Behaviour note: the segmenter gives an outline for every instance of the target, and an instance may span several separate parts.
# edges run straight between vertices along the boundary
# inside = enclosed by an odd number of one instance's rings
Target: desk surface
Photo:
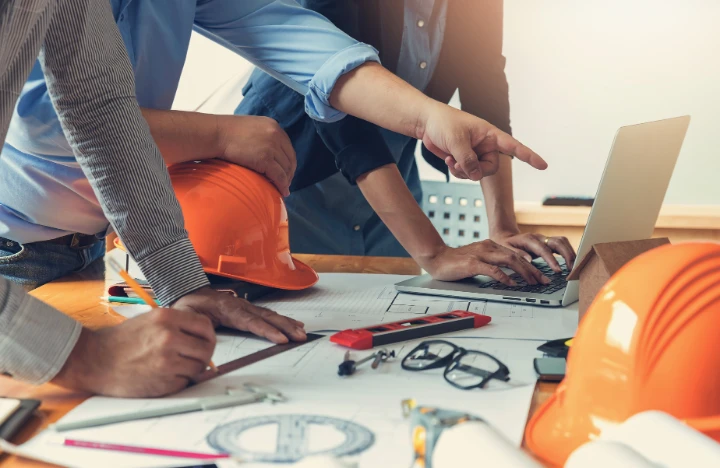
[[[107,305],[100,302],[99,298],[106,294],[104,280],[93,275],[81,273],[58,280],[32,291],[33,295],[80,321],[89,328],[98,328],[116,324],[123,319],[114,314]],[[43,403],[39,411],[40,416],[33,419],[13,442],[18,443],[24,442],[51,423],[56,421],[87,398],[89,394],[65,390],[50,384],[34,387],[20,383],[8,378],[0,377],[0,396],[41,399]],[[319,272],[341,272],[403,274],[417,274],[421,271],[412,259],[394,258],[335,256],[297,255],[298,259],[310,265]],[[18,468],[48,466],[49,465],[0,454],[0,468],[11,467]],[[552,394],[555,384],[539,383],[535,391],[530,412],[532,414],[538,406]]]
[[[576,206],[544,206],[540,203],[524,202],[516,202],[515,207],[516,217],[519,225],[564,226],[585,227],[590,211],[590,207]],[[720,205],[663,205],[660,211],[656,224],[656,229],[676,229],[699,230],[720,229]]]

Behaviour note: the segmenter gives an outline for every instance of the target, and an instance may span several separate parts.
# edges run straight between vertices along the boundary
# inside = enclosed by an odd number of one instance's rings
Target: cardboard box
[[[623,266],[638,255],[655,248],[670,243],[668,238],[658,238],[634,241],[602,243],[594,245],[579,264],[575,266],[567,280],[579,280],[579,315],[581,319],[600,290],[610,278]]]

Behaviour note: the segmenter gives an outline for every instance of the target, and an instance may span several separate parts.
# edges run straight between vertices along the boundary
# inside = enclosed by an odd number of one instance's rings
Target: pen
[[[147,304],[154,308],[158,308],[159,306],[152,297],[148,294],[146,290],[141,287],[126,271],[121,268],[117,264],[114,260],[110,260],[110,264],[116,268],[119,274],[123,279],[139,297],[141,299]],[[210,361],[209,366],[213,371],[217,373],[218,369],[212,361]]]
[[[126,445],[97,442],[76,440],[72,439],[65,439],[63,445],[71,447],[75,447],[96,449],[122,452],[183,458],[207,460],[230,458],[230,455],[224,454],[214,454],[174,450]]]
[[[130,297],[114,296],[107,296],[101,298],[108,302],[112,303],[135,304],[141,304],[143,305],[147,304],[143,299],[139,298]]]

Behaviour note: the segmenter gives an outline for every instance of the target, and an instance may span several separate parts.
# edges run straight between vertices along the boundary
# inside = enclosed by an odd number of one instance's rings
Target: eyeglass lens
[[[469,351],[453,361],[445,370],[444,377],[452,384],[461,388],[468,388],[482,386],[494,374],[500,370],[500,364],[495,360],[484,354],[472,351]]]
[[[458,348],[450,343],[439,341],[427,342],[423,343],[412,351],[405,359],[403,364],[407,368],[415,370],[422,370],[431,367],[439,361],[446,359],[456,351]]]

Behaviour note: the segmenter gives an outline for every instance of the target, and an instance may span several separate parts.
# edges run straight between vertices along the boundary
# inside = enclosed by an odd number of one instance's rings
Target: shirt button
[[[419,67],[422,69],[426,69],[427,67],[427,63],[426,61],[422,61],[421,63],[420,61]]]
[[[361,226],[359,225],[355,225],[354,227],[353,225],[353,230],[355,231],[359,231],[361,228]]]
[[[422,20],[418,20],[417,25],[419,28],[423,28],[425,24],[424,20],[420,19]]]

